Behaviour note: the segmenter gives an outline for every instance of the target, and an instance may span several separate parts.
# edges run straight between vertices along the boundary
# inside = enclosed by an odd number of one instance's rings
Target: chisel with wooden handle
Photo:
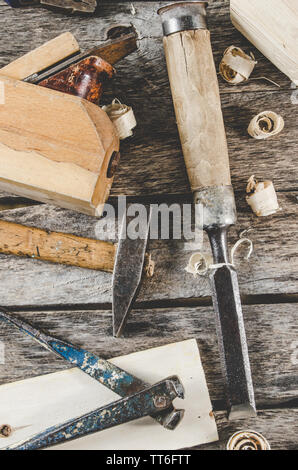
[[[195,204],[200,204],[203,210],[203,226],[209,237],[214,259],[214,265],[210,276],[223,374],[225,381],[230,420],[256,416],[253,387],[236,270],[228,260],[227,234],[228,228],[236,222],[236,213],[234,197],[230,176],[228,152],[220,99],[217,77],[206,20],[206,10],[207,2],[179,2],[161,8],[158,12],[161,16],[164,35],[164,47],[168,72],[182,149]]]

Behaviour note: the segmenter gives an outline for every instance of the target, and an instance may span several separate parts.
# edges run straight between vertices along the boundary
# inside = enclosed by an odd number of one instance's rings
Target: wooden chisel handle
[[[62,264],[76,266],[90,269],[101,270],[109,272],[113,272],[116,249],[116,245],[112,243],[77,236],[58,232],[51,232],[25,226],[6,221],[0,220],[0,253],[8,254],[26,257]]]
[[[228,151],[223,119],[216,71],[214,63],[210,40],[210,35],[206,25],[206,2],[183,2],[164,7],[159,10],[163,22],[165,55],[177,122],[183,153],[192,191],[195,195],[195,202],[202,202],[205,210],[207,196],[209,202],[217,198],[219,203],[224,198],[229,200],[234,208],[234,203],[230,175]],[[204,214],[204,224],[217,224],[219,216],[217,208],[214,214]],[[235,218],[235,212],[231,210],[232,219]]]
[[[12,78],[19,80],[22,80],[29,76],[47,68],[62,60],[79,52],[80,48],[74,36],[69,31],[58,36],[26,54],[22,56],[0,69],[0,74]]]

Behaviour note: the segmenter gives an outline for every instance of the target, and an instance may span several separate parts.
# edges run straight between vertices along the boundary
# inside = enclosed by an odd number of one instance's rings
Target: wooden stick
[[[101,270],[109,272],[113,271],[116,248],[116,244],[58,232],[50,232],[5,221],[0,220],[0,253],[9,254],[37,259],[62,264],[76,266],[90,269]]]
[[[184,157],[192,191],[216,185],[230,185],[229,159],[219,93],[210,40],[209,30],[183,31],[163,38],[168,71],[177,121]]]
[[[15,79],[22,80],[30,75],[41,71],[63,59],[79,51],[80,48],[74,36],[70,32],[66,32],[51,40],[39,47],[17,59],[6,66],[0,69],[0,74]]]

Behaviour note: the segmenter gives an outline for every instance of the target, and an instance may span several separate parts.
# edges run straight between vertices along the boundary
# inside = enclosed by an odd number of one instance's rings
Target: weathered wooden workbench
[[[235,88],[220,80],[220,90],[230,153],[231,169],[239,216],[238,225],[231,232],[231,245],[242,230],[248,229],[255,249],[248,263],[241,258],[238,268],[257,405],[259,411],[257,420],[228,423],[226,419],[214,320],[208,283],[204,278],[194,279],[184,271],[190,254],[183,249],[183,241],[151,241],[150,250],[156,262],[156,276],[145,280],[123,338],[117,340],[111,336],[111,274],[55,265],[35,260],[0,255],[0,303],[42,329],[65,340],[69,340],[107,358],[192,337],[197,338],[220,431],[220,442],[202,448],[224,448],[228,437],[237,429],[252,428],[265,434],[273,449],[296,449],[298,442],[297,408],[298,402],[298,345],[296,303],[298,299],[297,270],[297,223],[295,219],[298,192],[296,167],[298,142],[297,116],[298,95],[287,78],[245,40],[233,27],[229,18],[229,1],[210,2],[209,22],[216,65],[226,47],[234,44],[254,53],[258,62],[254,77],[266,76],[280,84],[280,88],[263,80],[252,80]],[[119,63],[117,76],[104,95],[103,102],[108,103],[115,96],[134,107],[138,123],[134,138],[122,144],[122,157],[110,200],[116,204],[116,195],[127,194],[136,202],[190,202],[191,198],[178,139],[162,46],[161,27],[156,11],[161,2],[134,2],[135,12],[131,10],[131,3],[104,2],[97,15],[91,18],[71,17],[37,8],[17,11],[10,8],[0,0],[0,66],[5,64],[64,31],[72,31],[84,50],[105,39],[105,30],[114,23],[134,24],[140,35],[139,51]],[[7,194],[0,194],[0,218],[33,226],[91,237],[95,237],[95,219]],[[5,350],[5,361],[0,366],[0,383],[7,382],[64,369],[66,364],[6,325],[0,325],[0,338]],[[262,219],[256,218],[245,203],[245,182],[251,174],[274,180],[282,212]],[[283,133],[266,141],[257,141],[248,137],[246,128],[251,117],[266,108],[281,114],[286,121]]]

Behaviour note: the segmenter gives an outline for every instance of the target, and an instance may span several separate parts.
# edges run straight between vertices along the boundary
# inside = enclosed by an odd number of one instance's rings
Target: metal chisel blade
[[[213,303],[216,316],[216,323],[221,361],[225,383],[229,408],[229,419],[240,419],[256,416],[256,409],[254,399],[254,394],[244,324],[237,275],[235,269],[230,265],[224,265],[213,269],[210,275]]]
[[[121,336],[126,323],[127,317],[138,292],[139,287],[141,282],[150,227],[151,210],[149,213],[148,221],[140,227],[140,238],[132,239],[127,236],[127,228],[131,218],[126,215],[123,219],[118,245],[113,276],[113,303],[112,307],[113,313],[113,334],[117,337]]]

